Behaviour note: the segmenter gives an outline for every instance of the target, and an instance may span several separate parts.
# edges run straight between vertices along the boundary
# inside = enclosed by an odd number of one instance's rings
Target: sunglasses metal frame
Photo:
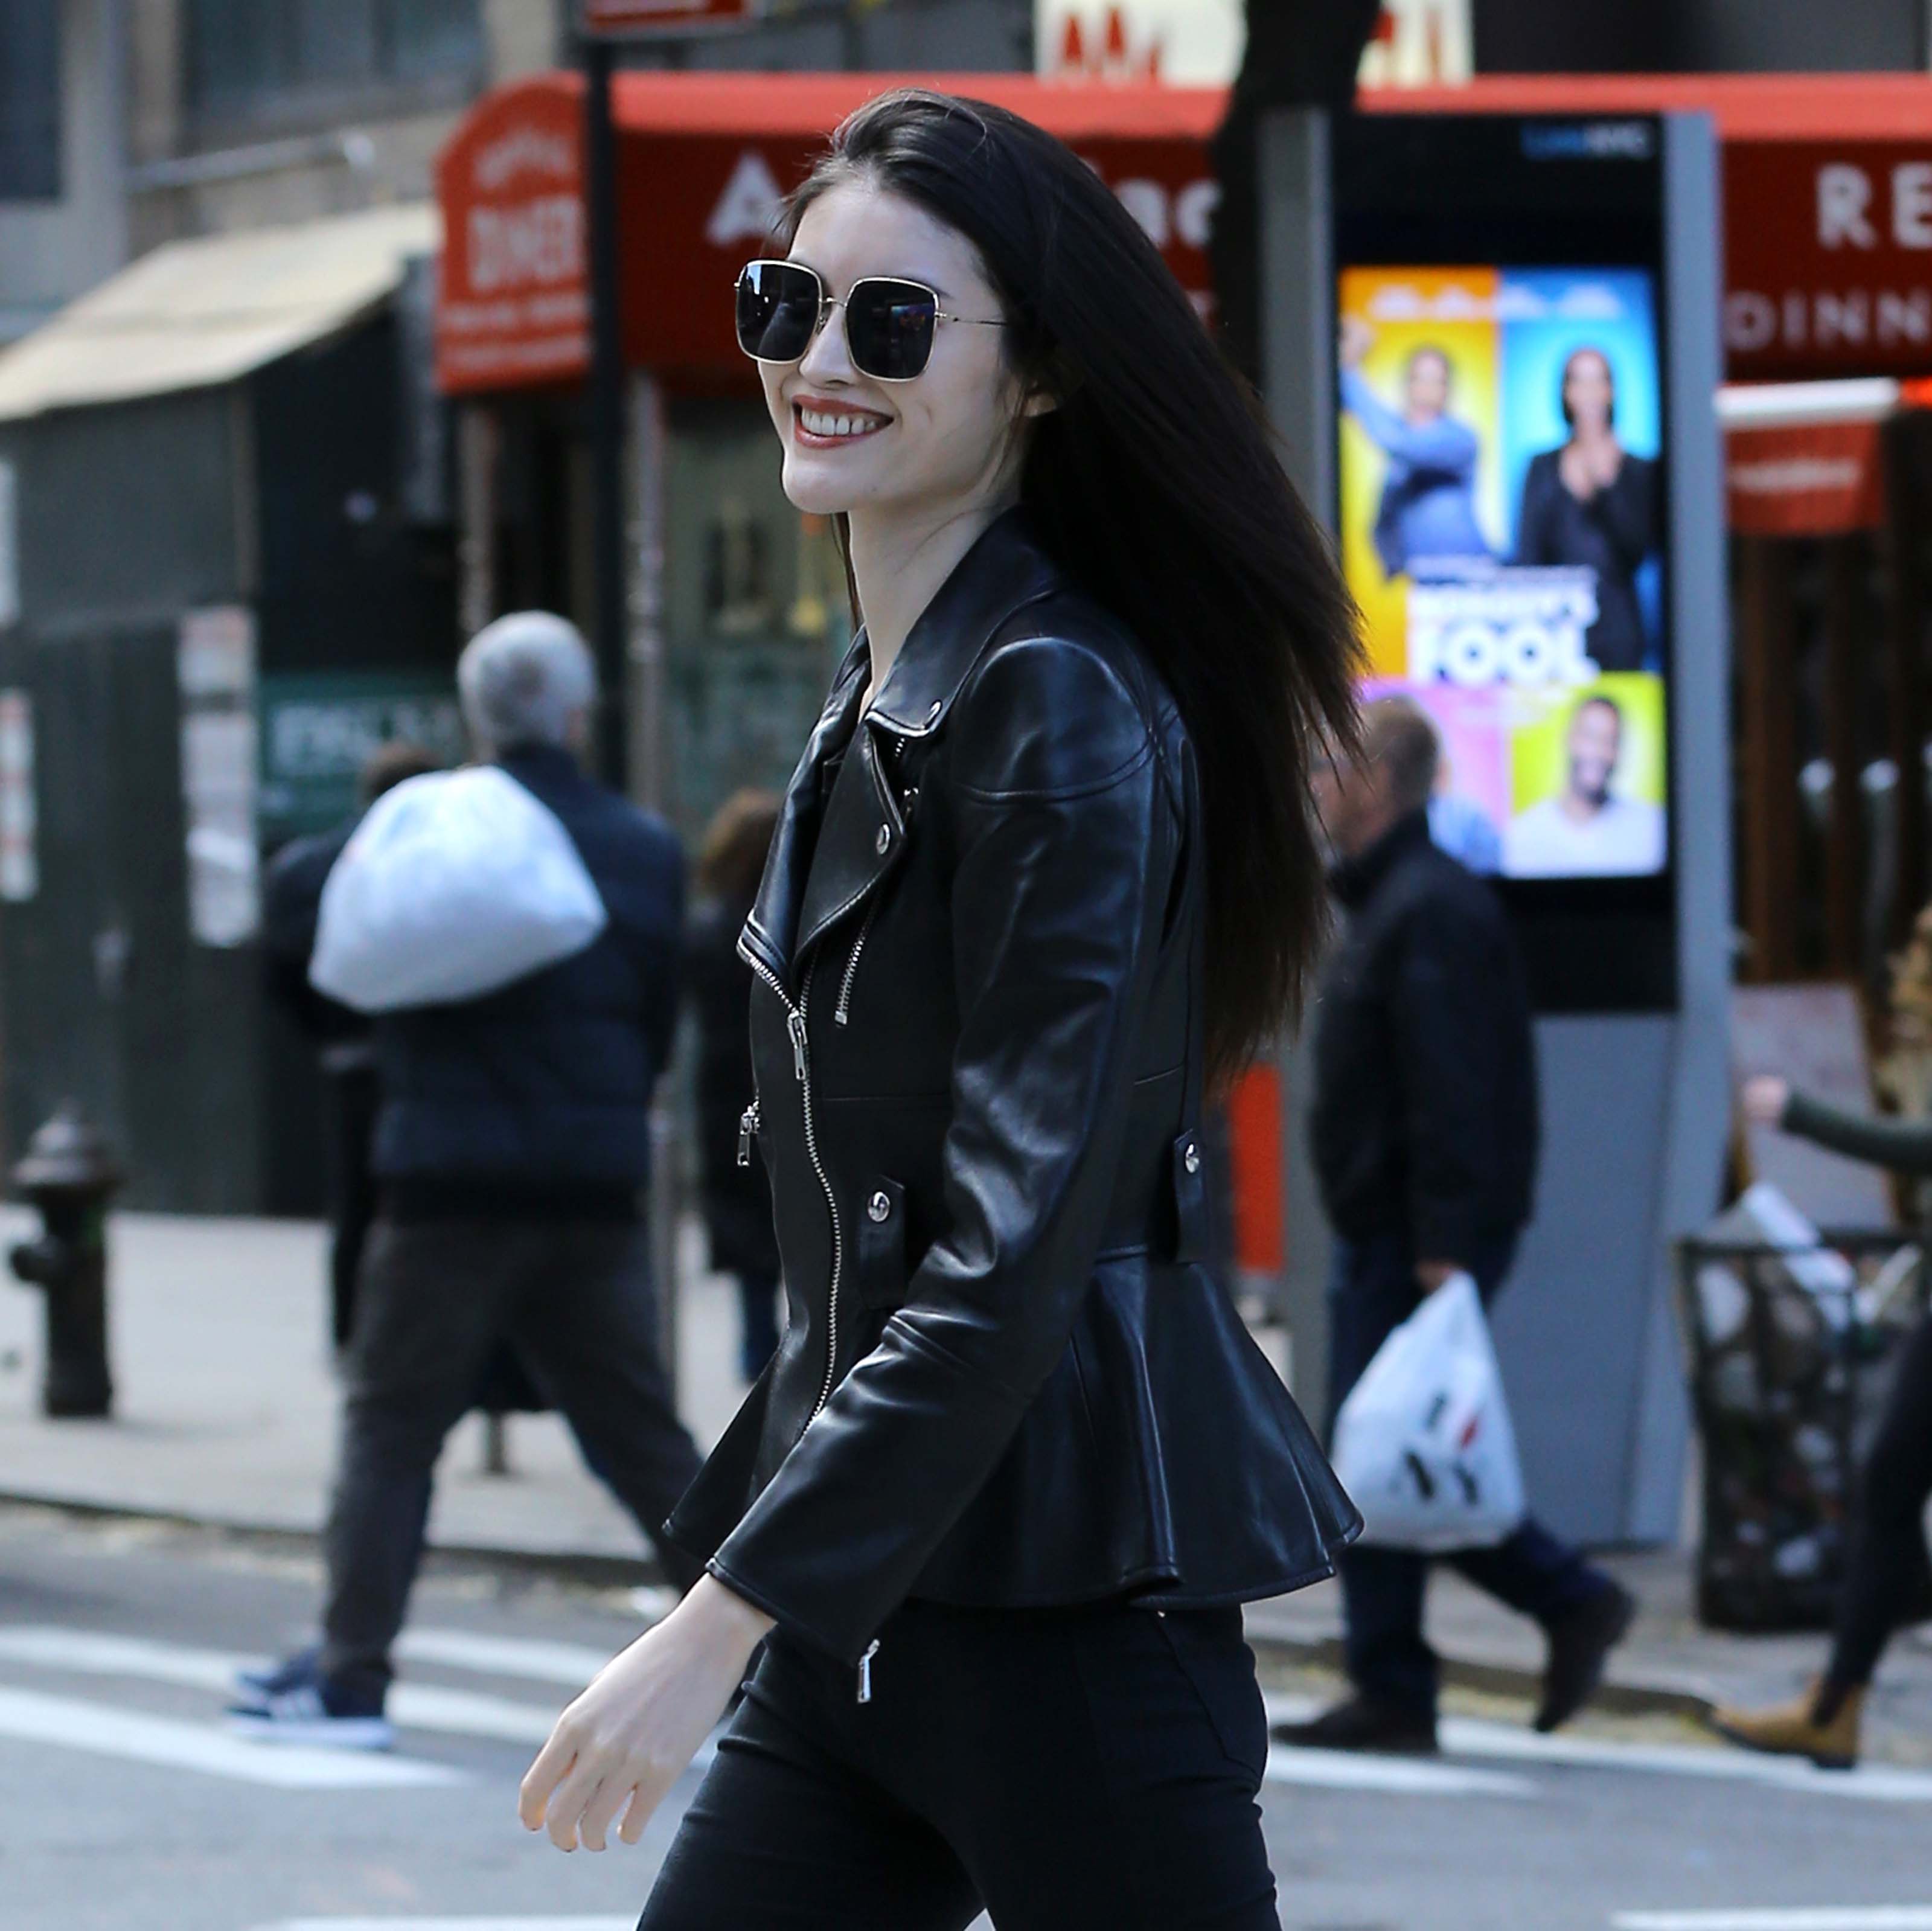
[[[854,295],[868,285],[878,284],[916,290],[932,301],[934,316],[933,339],[928,344],[926,361],[909,376],[881,376],[862,367],[853,352],[848,331],[846,349],[855,368],[869,380],[890,384],[917,380],[928,368],[939,324],[955,321],[971,326],[1004,327],[1005,318],[973,318],[943,310],[939,291],[910,277],[878,275],[856,278],[844,298],[831,296],[819,272],[801,263],[777,258],[758,258],[746,265],[734,282],[734,291],[741,287],[752,269],[762,267],[781,267],[810,278],[818,290],[818,308],[809,337],[797,355],[782,359],[757,356],[740,344],[741,352],[762,365],[783,367],[802,360],[824,329],[833,308],[848,308]]]

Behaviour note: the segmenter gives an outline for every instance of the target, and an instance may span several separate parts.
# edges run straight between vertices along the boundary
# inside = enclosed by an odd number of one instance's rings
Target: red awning
[[[1485,77],[1464,87],[1365,95],[1366,111],[1604,114],[1700,110],[1714,116],[1724,146],[1726,374],[1735,381],[1932,372],[1932,75]],[[635,73],[616,81],[626,347],[629,361],[678,380],[738,380],[724,292],[776,204],[842,117],[874,93],[913,77],[855,74]],[[438,316],[438,378],[447,391],[488,389],[578,374],[587,363],[580,186],[580,86],[574,76],[555,74],[516,83],[478,103],[440,157],[437,178],[447,238]],[[1072,144],[1120,193],[1204,307],[1211,300],[1204,242],[1216,192],[1205,149],[1226,105],[1222,90],[1042,81],[1009,75],[942,77],[938,83],[1026,113]]]
[[[797,182],[838,121],[873,95],[914,77],[880,74],[634,74],[618,76],[613,96],[618,137],[622,306],[626,360],[678,381],[741,379],[746,371],[731,336],[729,290],[739,267],[762,245],[782,195]],[[574,76],[550,74],[490,95],[468,115],[439,158],[436,180],[446,224],[437,313],[437,380],[447,392],[501,389],[580,374],[589,361],[581,187],[581,85]],[[1204,307],[1210,300],[1205,244],[1217,189],[1207,168],[1206,146],[1225,104],[1220,90],[1047,83],[1025,76],[946,77],[948,87],[1012,108],[1065,139],[1096,168],[1154,239],[1178,278]]]

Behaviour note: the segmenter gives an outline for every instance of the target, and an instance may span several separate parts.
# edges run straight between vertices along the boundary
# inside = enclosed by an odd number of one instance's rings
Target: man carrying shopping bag
[[[1427,812],[1439,754],[1433,726],[1408,699],[1387,698],[1366,707],[1361,760],[1336,763],[1318,782],[1318,803],[1338,860],[1333,883],[1346,920],[1321,987],[1315,1055],[1313,1150],[1324,1207],[1337,1236],[1330,1293],[1330,1401],[1339,1407],[1388,1340],[1434,1291],[1466,1273],[1486,1305],[1504,1283],[1531,1209],[1538,1139],[1538,1101],[1529,1005],[1522,969],[1502,909],[1488,887],[1430,843]],[[1352,1547],[1341,1560],[1351,1697],[1309,1722],[1276,1731],[1284,1740],[1314,1747],[1429,1751],[1435,1748],[1438,1665],[1421,1631],[1428,1557],[1416,1548],[1370,1543]],[[1447,1556],[1469,1580],[1544,1627],[1550,1650],[1537,1728],[1554,1730],[1587,1701],[1635,1609],[1628,1593],[1527,1515],[1502,1542]]]

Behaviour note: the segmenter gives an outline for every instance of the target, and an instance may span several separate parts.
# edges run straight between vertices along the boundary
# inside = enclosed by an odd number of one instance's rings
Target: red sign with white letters
[[[843,116],[896,81],[886,76],[632,73],[615,77],[622,329],[626,361],[688,388],[748,383],[752,376],[734,339],[730,289],[743,263],[769,248],[785,194],[800,181]],[[437,380],[446,393],[486,391],[580,377],[589,365],[588,308],[581,203],[581,83],[574,75],[539,75],[487,96],[463,122],[439,158],[436,178],[446,231],[437,313]],[[1204,313],[1212,302],[1206,247],[1217,191],[1205,149],[1224,99],[1218,90],[1055,86],[1011,75],[971,77],[964,90],[1012,107],[1062,135],[1113,189]]]

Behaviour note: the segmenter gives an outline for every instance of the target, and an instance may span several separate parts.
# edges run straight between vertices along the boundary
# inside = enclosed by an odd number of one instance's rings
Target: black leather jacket
[[[1125,1597],[1188,1607],[1271,1596],[1322,1578],[1360,1524],[1304,1419],[1200,1257],[1206,1206],[1196,1142],[1201,1109],[1201,815],[1192,749],[1172,701],[1136,642],[1055,568],[1015,512],[989,529],[933,599],[862,719],[868,657],[862,634],[844,662],[793,780],[741,949],[758,976],[751,1016],[758,1099],[747,1120],[770,1174],[790,1318],[782,1346],[666,1527],[730,1587],[825,1651],[854,1662],[903,1599],[1028,1608]]]

